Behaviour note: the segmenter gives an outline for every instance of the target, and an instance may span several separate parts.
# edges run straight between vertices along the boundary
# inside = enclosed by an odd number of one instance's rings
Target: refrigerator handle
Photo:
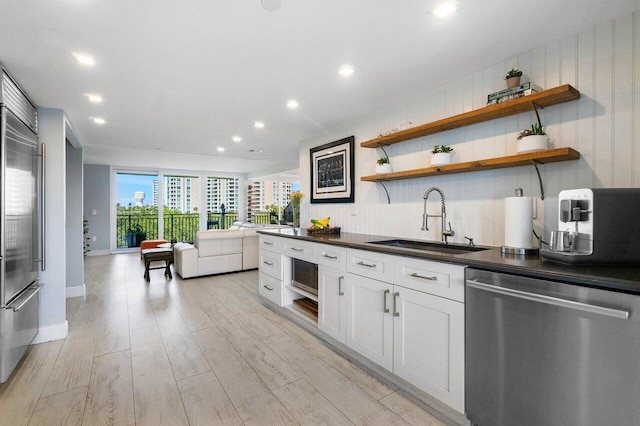
[[[41,271],[46,271],[46,177],[45,179],[46,171],[46,144],[42,143],[40,146],[39,156],[41,157],[40,178],[41,204],[41,212],[40,216],[41,224],[41,251],[39,260],[41,263]]]
[[[23,297],[20,303],[14,306],[14,302],[17,302],[19,298],[13,302],[6,306],[6,309],[11,309],[15,312],[17,312],[39,292],[42,288],[45,285],[36,281],[33,286],[29,287],[30,292],[27,297]],[[25,295],[27,294],[26,290],[24,294]]]

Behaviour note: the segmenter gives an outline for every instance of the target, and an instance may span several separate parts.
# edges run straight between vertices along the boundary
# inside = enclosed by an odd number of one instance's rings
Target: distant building
[[[289,195],[292,191],[292,183],[287,182],[253,181],[248,188],[248,210],[252,213],[262,212],[266,211],[266,206],[274,204],[281,207],[285,207],[289,202]]]
[[[199,209],[200,189],[199,179],[191,177],[169,176],[165,176],[164,181],[164,192],[165,194],[164,205],[170,209],[180,211],[181,213],[194,212],[194,209]]]
[[[207,183],[207,212],[216,212],[220,210],[220,205],[223,204],[228,212],[238,212],[239,184],[239,178],[208,178]]]
[[[134,194],[134,198],[136,201],[136,207],[142,207],[144,202],[145,194],[144,192],[140,191],[136,191]]]

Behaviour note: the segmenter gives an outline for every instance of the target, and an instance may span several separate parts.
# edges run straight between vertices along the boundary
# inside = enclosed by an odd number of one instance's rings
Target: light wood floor
[[[391,388],[386,386],[332,351],[301,328],[263,306],[256,291],[258,272],[254,271],[187,280],[175,277],[166,281],[161,270],[151,271],[151,283],[143,280],[143,266],[136,253],[85,258],[86,297],[67,299],[68,339],[33,346],[7,383],[0,386],[0,425],[214,425],[346,424],[375,425],[401,424],[434,425],[444,424]]]

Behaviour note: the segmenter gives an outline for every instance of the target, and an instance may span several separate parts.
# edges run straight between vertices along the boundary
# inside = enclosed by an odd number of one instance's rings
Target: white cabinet
[[[349,273],[346,282],[347,318],[347,345],[369,359],[390,371],[393,369],[393,317],[390,313],[393,286],[387,283]]]
[[[346,343],[347,329],[345,286],[346,271],[328,267],[323,265],[319,265],[318,270],[318,329],[342,343]]]
[[[318,263],[318,310],[317,327],[322,332],[411,384],[445,403],[460,412],[464,411],[464,266],[368,251],[281,237],[261,236],[260,257],[260,294],[274,303],[291,308],[294,299],[301,297],[298,290],[291,287],[291,257]]]
[[[393,372],[397,375],[459,411],[464,413],[464,305],[458,302],[394,285],[394,341]]]
[[[422,390],[439,399],[460,412],[464,412],[464,303],[464,267],[455,265],[349,249],[346,280],[347,322],[347,346]]]

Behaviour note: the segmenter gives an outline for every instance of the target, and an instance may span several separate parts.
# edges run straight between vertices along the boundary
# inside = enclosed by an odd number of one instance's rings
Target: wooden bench
[[[149,272],[150,270],[161,269],[165,268],[165,275],[170,279],[172,279],[172,275],[171,273],[170,266],[173,262],[174,259],[173,254],[173,249],[169,248],[153,248],[142,250],[142,254],[145,265],[145,270],[144,277],[147,282],[150,281]],[[164,261],[166,265],[155,267],[150,267],[151,262],[156,262],[159,261]]]
[[[143,240],[140,244],[140,257],[142,260],[142,251],[146,249],[157,248],[160,244],[164,244],[168,243],[168,241],[163,239],[157,239],[155,240]]]

